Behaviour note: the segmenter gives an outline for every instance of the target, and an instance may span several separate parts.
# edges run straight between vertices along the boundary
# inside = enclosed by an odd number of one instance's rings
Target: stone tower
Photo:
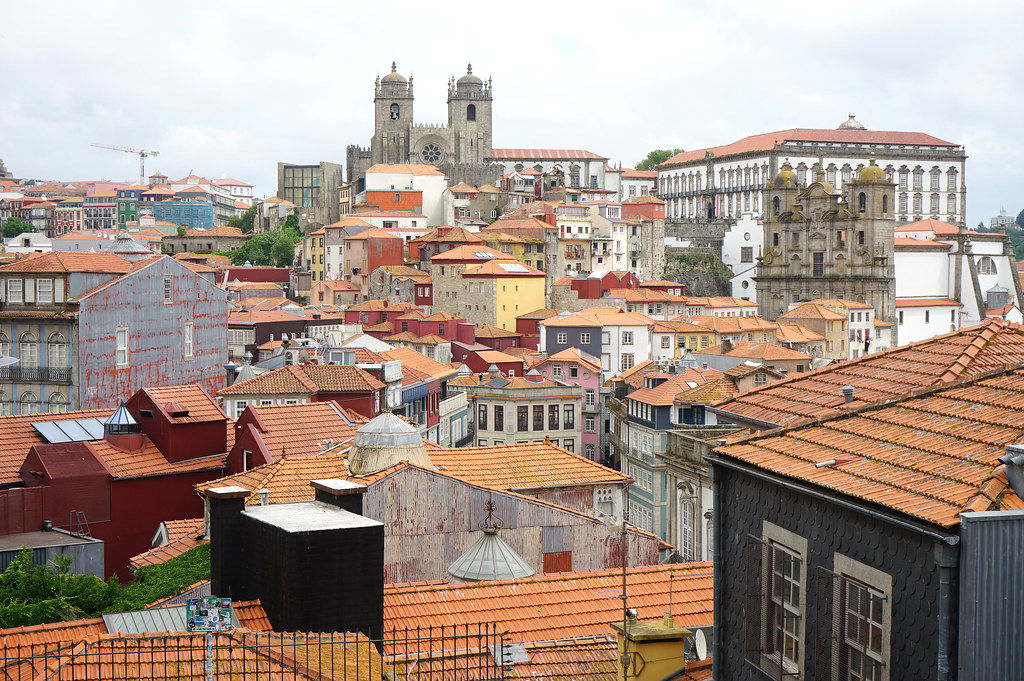
[[[472,65],[468,64],[467,73],[456,81],[452,79],[449,83],[448,96],[448,125],[453,146],[452,151],[456,163],[469,164],[482,163],[484,159],[490,155],[492,143],[492,95],[490,78],[486,83],[472,72]]]
[[[796,302],[825,298],[837,298],[866,303],[874,307],[877,319],[895,322],[894,229],[895,225],[894,205],[895,184],[873,160],[840,193],[826,181],[820,164],[815,164],[813,179],[807,186],[800,186],[788,161],[764,190],[764,250],[758,259],[757,284],[759,311],[763,318],[773,320]]]
[[[371,157],[373,163],[408,163],[409,153],[410,131],[413,124],[414,100],[412,78],[407,79],[396,71],[396,63],[392,62],[390,73],[376,80],[374,101],[375,117],[375,133],[371,140]]]

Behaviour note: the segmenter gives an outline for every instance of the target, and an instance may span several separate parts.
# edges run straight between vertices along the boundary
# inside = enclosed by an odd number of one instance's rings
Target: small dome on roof
[[[842,123],[838,126],[838,129],[842,129],[865,130],[865,126],[856,120],[854,113],[850,113],[847,120]]]
[[[384,412],[356,430],[353,442],[348,458],[348,468],[353,475],[363,475],[377,472],[395,465],[402,461],[406,461],[428,468],[433,468],[420,434],[415,428],[397,416],[389,412]]]
[[[467,73],[457,80],[457,86],[473,86],[482,87],[483,81],[477,76],[472,73],[472,64],[467,64]]]
[[[407,84],[407,79],[396,71],[396,63],[392,61],[391,72],[383,77],[380,81],[383,83]]]
[[[874,159],[869,161],[869,165],[862,169],[858,175],[858,182],[869,182],[873,183],[886,182],[887,180],[885,172],[877,165]]]
[[[795,187],[796,185],[797,176],[788,161],[786,161],[779,172],[775,177],[772,184],[776,187]]]

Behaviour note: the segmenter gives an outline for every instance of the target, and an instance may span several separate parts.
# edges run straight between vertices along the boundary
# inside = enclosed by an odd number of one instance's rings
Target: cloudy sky
[[[349,2],[182,2],[172,4],[123,2],[8,3],[0,10],[3,86],[0,96],[0,157],[17,177],[65,179],[134,179],[138,157],[89,147],[96,142],[160,150],[147,168],[180,177],[191,171],[211,178],[225,174],[254,183],[260,196],[275,193],[275,162],[343,161],[347,143],[367,144],[372,131],[372,84],[396,60],[402,73],[415,75],[417,122],[445,122],[447,77],[463,73],[469,60],[478,75],[494,77],[494,146],[585,148],[631,165],[657,147],[697,148],[730,142],[745,135],[793,127],[836,127],[851,111],[870,129],[922,131],[967,146],[968,221],[986,221],[1003,206],[1013,214],[1024,208],[1020,172],[1024,10],[1018,2],[875,1],[814,3],[744,2],[549,3]]]

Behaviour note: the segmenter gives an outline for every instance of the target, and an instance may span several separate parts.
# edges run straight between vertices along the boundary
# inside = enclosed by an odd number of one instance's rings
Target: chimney
[[[346,480],[338,479],[323,479],[310,481],[315,491],[315,500],[333,505],[355,514],[363,515],[363,496],[367,490],[366,486]]]
[[[689,629],[675,625],[671,615],[666,613],[661,620],[647,621],[638,621],[633,610],[630,617],[624,622],[611,623],[612,629],[616,631],[620,658],[634,660],[643,660],[638,664],[633,661],[634,666],[631,676],[636,681],[659,681],[663,679],[672,678],[685,667],[684,648],[684,640],[694,635]]]
[[[488,380],[496,377],[501,375],[500,371],[495,363],[492,363],[488,368],[488,375],[487,373]]]
[[[249,490],[236,486],[225,486],[208,489],[205,494],[209,518],[209,536],[211,544],[210,560],[211,568],[211,588],[213,593],[239,600],[257,598],[247,579],[249,573],[245,567],[248,546],[240,532],[241,516]]]
[[[842,393],[844,397],[844,403],[850,403],[854,400],[854,396],[855,388],[850,385],[846,385],[842,387]]]
[[[1024,499],[1024,445],[1020,444],[1011,444],[1005,446],[1005,454],[998,459],[999,462],[1005,465],[1006,474],[1010,485],[1016,495],[1020,498]]]
[[[730,339],[726,338],[721,342],[722,354],[724,355],[730,352],[733,348],[733,344]]]

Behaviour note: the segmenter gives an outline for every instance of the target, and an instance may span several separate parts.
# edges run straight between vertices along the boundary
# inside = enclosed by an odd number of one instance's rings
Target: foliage
[[[1019,226],[1006,226],[1005,231],[1012,246],[1017,260],[1024,259],[1024,230]],[[978,232],[987,233],[1001,233],[1004,228],[998,227],[985,227],[979,224]],[[1021,216],[1018,216],[1017,220],[1021,220]]]
[[[244,233],[252,233],[254,228],[254,222],[257,208],[254,206],[245,211],[242,215],[230,218],[227,222],[227,226],[238,228]]]
[[[70,574],[71,556],[59,556],[50,564],[32,566],[33,549],[27,547],[22,549],[0,577],[0,628],[4,628],[60,621],[98,614],[113,600],[120,587],[115,577],[106,582],[94,576]]]
[[[663,278],[682,283],[688,295],[699,296],[714,296],[731,295],[730,279],[735,275],[719,258],[711,254],[668,253]]]
[[[178,225],[176,230],[178,238],[179,237],[185,237],[186,235],[186,227],[183,225]]]
[[[282,231],[287,230],[291,230],[300,231],[297,213],[294,211],[286,217],[281,226]]]
[[[247,261],[256,266],[277,266],[282,267],[291,265],[294,257],[294,247],[302,238],[301,232],[296,228],[253,234],[243,245],[236,249],[218,253],[230,257],[235,265],[242,265]]]
[[[107,612],[122,612],[142,609],[157,600],[175,595],[187,587],[210,577],[210,549],[208,544],[203,544],[192,549],[163,563],[140,568],[136,571],[134,580],[129,584],[118,589],[115,596],[103,611]]]
[[[1024,210],[1023,208],[1016,218],[1015,222],[1020,229],[1024,229]]]
[[[656,170],[658,165],[677,153],[682,153],[685,149],[654,149],[644,159],[636,164],[635,170],[647,171]]]
[[[38,231],[32,224],[12,216],[5,221],[3,225],[3,237],[8,238],[15,237],[23,233],[33,233]]]

